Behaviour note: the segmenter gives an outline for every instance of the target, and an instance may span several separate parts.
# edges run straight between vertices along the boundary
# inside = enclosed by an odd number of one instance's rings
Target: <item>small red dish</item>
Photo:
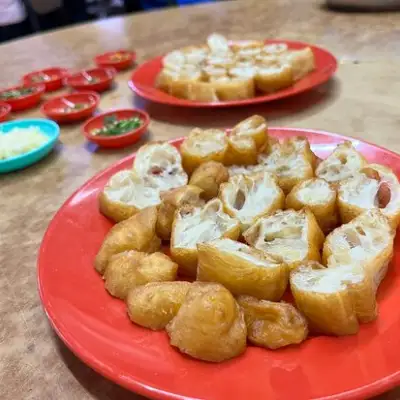
[[[142,136],[146,130],[150,122],[150,117],[146,112],[136,109],[122,109],[108,112],[95,116],[86,122],[83,127],[83,133],[88,140],[97,144],[102,147],[109,148],[114,148],[128,146],[138,141]],[[93,135],[91,132],[95,129],[102,128],[105,124],[106,118],[115,115],[117,120],[135,117],[139,117],[142,122],[142,126],[123,134],[115,136],[105,136]]]
[[[45,86],[41,84],[30,85],[24,84],[19,85],[11,87],[6,89],[0,90],[0,101],[9,104],[11,107],[12,111],[19,111],[27,109],[32,108],[37,105],[40,101],[43,94],[45,90]],[[32,89],[32,92],[15,98],[2,98],[2,94],[14,90],[20,90],[25,88]]]
[[[8,116],[11,111],[11,106],[8,104],[4,102],[0,102],[0,122],[3,122],[7,120]]]
[[[155,87],[155,82],[159,73],[163,67],[162,62],[163,56],[156,57],[142,64],[134,71],[128,84],[131,89],[138,95],[148,100],[158,103],[175,106],[203,108],[211,107],[212,108],[250,105],[272,101],[289,97],[309,90],[329,80],[335,72],[337,67],[337,61],[333,55],[326,50],[316,46],[306,43],[294,41],[273,39],[275,40],[265,40],[265,44],[283,43],[287,44],[290,50],[298,50],[307,47],[311,48],[315,57],[315,70],[295,83],[294,85],[270,94],[262,94],[249,99],[213,102],[201,102],[178,98],[164,92]]]
[[[50,99],[43,104],[41,108],[42,113],[54,120],[61,123],[76,122],[87,118],[91,116],[99,103],[100,97],[98,93],[89,91],[84,92],[79,92],[68,94]],[[84,108],[73,109],[74,104],[76,106],[79,105],[85,104]],[[72,110],[68,109],[72,108]]]
[[[113,67],[118,70],[123,70],[128,68],[132,65],[136,58],[136,53],[131,51],[123,50],[116,50],[118,51],[109,52],[96,56],[94,60],[96,64],[100,67]]]
[[[99,92],[105,91],[111,87],[114,78],[116,74],[115,68],[93,68],[76,73],[66,78],[66,84],[71,87],[77,90],[91,90]]]
[[[67,69],[56,67],[39,70],[32,72],[23,76],[23,82],[26,84],[44,84],[46,91],[54,91],[59,89],[64,86],[64,79],[69,75],[69,71]]]

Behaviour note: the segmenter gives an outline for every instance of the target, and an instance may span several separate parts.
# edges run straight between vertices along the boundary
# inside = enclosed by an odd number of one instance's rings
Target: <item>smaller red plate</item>
[[[123,70],[128,68],[132,65],[136,58],[136,53],[131,51],[123,50],[116,50],[118,51],[109,52],[96,56],[94,60],[96,64],[100,67],[113,67],[118,70]],[[118,58],[118,55],[121,55],[121,58]]]
[[[150,122],[150,117],[146,112],[136,109],[122,109],[108,112],[95,116],[85,123],[83,127],[83,133],[88,140],[97,144],[102,147],[111,148],[123,147],[137,142],[145,132]],[[142,120],[142,124],[140,127],[121,135],[115,136],[104,136],[92,135],[91,132],[95,129],[103,127],[105,122],[105,117],[115,115],[118,121],[119,120],[127,118],[138,117]]]
[[[45,86],[42,84],[38,84],[32,85],[23,84],[11,87],[6,89],[0,90],[0,101],[8,103],[13,111],[21,111],[27,109],[32,108],[37,105],[40,101],[43,94],[45,90]],[[31,88],[34,90],[32,93],[20,96],[21,97],[5,99],[1,98],[1,94],[13,90],[19,90],[23,88]]]
[[[64,78],[68,76],[69,72],[67,69],[56,67],[52,68],[49,68],[36,71],[30,73],[23,76],[23,82],[26,84],[44,84],[46,91],[54,91],[59,89],[64,86]],[[47,80],[40,80],[41,75],[45,75],[50,78]]]
[[[92,115],[100,101],[100,97],[98,93],[89,91],[84,92],[78,92],[57,97],[49,100],[44,103],[41,108],[42,113],[54,120],[61,123],[76,122],[87,118]],[[88,106],[82,109],[79,109],[68,112],[62,111],[66,108],[79,103],[88,104]]]
[[[162,62],[163,56],[157,57],[141,65],[134,71],[128,84],[135,93],[148,100],[168,105],[190,107],[222,107],[248,105],[266,102],[284,98],[298,94],[311,89],[327,81],[333,75],[337,68],[337,61],[333,55],[322,48],[301,42],[284,40],[266,40],[265,44],[284,43],[288,45],[289,49],[296,50],[306,47],[310,47],[313,51],[315,57],[316,69],[290,87],[270,94],[264,94],[248,99],[228,101],[210,102],[201,102],[182,99],[172,96],[156,88],[155,83],[156,78],[162,68]]]
[[[0,102],[0,122],[2,122],[6,121],[8,116],[11,111],[11,106],[8,104],[4,102]]]
[[[76,73],[66,78],[66,84],[71,87],[77,90],[91,90],[99,92],[105,91],[111,87],[114,78],[116,74],[115,68],[93,68]],[[91,78],[94,81],[90,81]]]

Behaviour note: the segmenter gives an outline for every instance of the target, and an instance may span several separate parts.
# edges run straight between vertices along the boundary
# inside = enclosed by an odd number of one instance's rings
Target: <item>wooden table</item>
[[[92,65],[92,59],[97,53],[118,48],[132,48],[137,51],[139,62],[181,46],[203,41],[208,33],[218,31],[233,39],[252,38],[279,38],[296,39],[318,44],[332,51],[341,62],[336,78],[317,90],[288,100],[254,107],[219,110],[185,110],[150,104],[135,98],[126,85],[130,72],[119,75],[116,89],[103,95],[100,106],[101,110],[134,105],[145,108],[152,116],[149,138],[165,139],[185,135],[192,126],[227,126],[251,114],[260,113],[268,117],[271,125],[321,129],[359,137],[400,152],[399,132],[400,58],[400,14],[340,14],[327,11],[311,0],[245,0],[141,14],[78,26],[9,43],[0,47],[1,86],[16,83],[25,72],[49,66],[62,66],[78,69]],[[0,177],[0,207],[1,211],[0,254],[0,398],[4,400],[32,399],[37,400],[140,399],[98,375],[76,358],[59,340],[50,327],[40,304],[36,282],[36,257],[43,234],[52,216],[70,194],[93,175],[134,150],[130,148],[120,151],[98,151],[87,145],[78,126],[62,128],[61,143],[55,152],[37,165],[23,171]],[[395,390],[379,399],[400,399],[400,390]],[[24,117],[40,116],[38,110],[20,114]]]

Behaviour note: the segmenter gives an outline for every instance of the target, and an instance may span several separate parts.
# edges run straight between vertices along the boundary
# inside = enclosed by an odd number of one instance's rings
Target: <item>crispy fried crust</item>
[[[141,326],[154,330],[159,330],[164,329],[167,324],[175,317],[179,309],[183,303],[187,293],[191,285],[189,282],[178,281],[174,282],[154,282],[141,286],[135,288],[130,291],[126,300],[128,313],[129,317],[131,321]]]
[[[290,304],[283,302],[275,302],[264,300],[260,300],[250,296],[238,296],[237,301],[244,313],[247,330],[248,340],[254,345],[271,349],[275,349],[294,344],[299,344],[307,338],[308,332],[308,327],[307,322],[303,315],[294,307]]]
[[[322,179],[316,178],[313,178],[299,183],[293,188],[286,198],[286,208],[289,209],[299,210],[306,207],[314,214],[319,225],[324,233],[328,233],[334,229],[337,226],[338,222],[337,198],[336,191],[329,183]]]
[[[214,129],[203,130],[195,127],[189,134],[187,138],[185,138],[180,148],[184,169],[190,174],[200,165],[208,161],[214,161],[223,163],[227,147],[227,139],[225,134],[222,130]]]
[[[300,263],[306,260],[320,261],[320,249],[324,241],[324,236],[313,214],[307,209],[303,209],[299,211],[290,210],[278,211],[272,215],[258,219],[258,221],[242,234],[247,243],[278,258],[280,258],[288,264],[291,269],[295,268]]]
[[[262,299],[266,299],[274,301],[280,300],[286,288],[288,282],[289,270],[288,266],[281,261],[277,260],[265,253],[241,243],[228,239],[220,239],[212,242],[202,243],[197,245],[198,251],[198,265],[197,280],[204,281],[221,283],[223,285],[235,295],[246,294]]]
[[[166,327],[170,340],[171,345],[177,347],[180,351],[200,360],[215,362],[219,362],[236,357],[243,353],[246,348],[246,338],[247,330],[242,311],[229,291],[221,285],[213,283],[194,282],[190,288],[183,303],[176,316]]]
[[[224,164],[228,166],[235,165],[253,165],[257,163],[258,152],[255,141],[251,137],[232,136],[228,136],[228,147],[225,156],[224,160]]]
[[[171,236],[172,227],[175,211],[180,207],[186,205],[201,206],[204,202],[199,198],[203,191],[203,190],[196,186],[191,185],[187,185],[179,188],[168,191],[161,194],[161,204],[158,209],[158,215],[156,227],[157,236],[164,240],[169,240]]]
[[[157,236],[155,232],[155,228],[157,220],[157,207],[150,207],[145,209],[126,220],[114,225],[106,236],[95,259],[95,268],[99,273],[103,274],[111,257],[115,254],[130,250],[135,250],[141,252],[147,252],[149,253],[157,251],[160,247],[161,241]]]
[[[196,186],[203,190],[202,196],[205,200],[209,200],[213,198],[217,197],[220,185],[224,182],[228,181],[229,177],[229,173],[226,167],[221,163],[213,161],[209,161],[200,165],[192,174],[190,178],[189,184]]]
[[[253,139],[256,145],[257,149],[261,149],[266,143],[268,139],[268,127],[266,119],[263,117],[258,115],[254,115],[237,124],[232,130],[231,136],[246,137]]]

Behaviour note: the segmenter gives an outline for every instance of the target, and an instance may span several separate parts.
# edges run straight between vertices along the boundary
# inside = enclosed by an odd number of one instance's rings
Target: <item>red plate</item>
[[[302,42],[283,40],[266,40],[265,44],[282,43],[286,43],[290,49],[296,50],[306,47],[311,47],[314,53],[316,64],[316,69],[305,77],[290,87],[271,94],[260,95],[249,99],[228,101],[212,102],[201,102],[182,99],[172,96],[154,87],[155,80],[162,67],[162,56],[157,57],[141,65],[133,72],[129,85],[132,90],[143,98],[159,103],[170,105],[190,107],[220,107],[246,105],[261,103],[284,98],[300,93],[313,88],[327,81],[334,73],[337,67],[337,61],[333,55],[324,49]]]
[[[7,99],[0,99],[0,101],[7,103],[11,106],[12,111],[20,111],[31,108],[35,107],[40,101],[43,94],[45,90],[45,86],[42,84],[37,84],[33,85],[21,84],[23,85],[14,86],[0,91],[0,94],[7,91],[24,88],[33,88],[35,92],[21,96],[17,98]]]
[[[59,89],[64,86],[64,78],[70,73],[67,69],[56,67],[52,68],[49,68],[32,72],[23,76],[23,82],[26,84],[35,84],[40,83],[45,85],[45,91],[54,91]],[[41,74],[47,75],[50,79],[45,81],[38,81],[35,79],[40,78]]]
[[[49,100],[44,103],[41,108],[41,112],[50,118],[61,123],[76,122],[87,118],[92,115],[100,101],[100,97],[98,93],[89,91],[85,92],[79,92],[63,95]],[[72,107],[72,104],[77,104],[79,103],[88,104],[88,107],[72,111],[67,113],[62,111],[67,107]]]
[[[8,116],[11,111],[11,106],[8,104],[4,102],[0,102],[0,122],[3,122],[7,120]]]
[[[394,256],[387,276],[379,289],[378,298],[380,311],[377,321],[362,325],[359,334],[345,337],[313,337],[298,346],[272,351],[249,346],[244,355],[230,361],[218,364],[197,361],[181,354],[170,346],[166,332],[154,332],[132,324],[128,319],[124,302],[111,297],[106,291],[102,280],[93,267],[93,260],[106,234],[113,224],[98,212],[97,196],[110,177],[119,170],[132,167],[133,154],[110,167],[90,180],[66,201],[49,225],[41,246],[38,263],[38,278],[40,294],[46,312],[59,336],[76,355],[101,374],[127,388],[154,399],[211,399],[216,400],[271,399],[284,400],[323,399],[328,400],[363,399],[387,390],[400,383],[400,350],[399,344],[400,321],[399,305],[400,301],[400,238],[396,238]],[[348,138],[330,133],[286,128],[270,128],[271,134],[280,138],[299,135],[307,136],[318,156],[326,157],[336,145]],[[388,150],[353,139],[353,144],[372,162],[385,163],[400,175],[400,156]],[[178,139],[172,142],[177,146],[182,142]]]
[[[124,109],[120,110],[116,110],[100,114],[92,118],[84,124],[83,129],[84,134],[87,139],[97,144],[101,147],[110,148],[115,148],[124,147],[133,144],[138,141],[145,132],[150,122],[150,117],[146,112],[136,109]],[[106,136],[92,135],[92,131],[95,129],[102,128],[105,122],[105,118],[115,114],[116,119],[119,120],[128,118],[139,117],[143,123],[140,127],[121,135],[113,136]]]
[[[118,70],[123,70],[128,68],[132,65],[136,58],[136,53],[131,51],[123,50],[116,50],[118,51],[109,52],[99,55],[95,57],[95,63],[100,67],[113,67]],[[118,54],[122,55],[124,59],[114,59]]]
[[[66,78],[66,84],[71,87],[77,90],[91,90],[95,91],[100,92],[104,91],[110,88],[114,79],[116,72],[115,68],[94,68],[79,72],[70,76]],[[95,79],[93,82],[88,81],[88,77]]]

